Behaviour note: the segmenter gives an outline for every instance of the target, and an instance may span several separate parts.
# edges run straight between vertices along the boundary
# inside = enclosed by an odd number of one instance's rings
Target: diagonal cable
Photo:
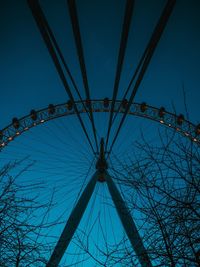
[[[124,94],[122,98],[124,100],[125,100],[131,87],[139,72],[147,54],[148,48],[149,48],[149,44],[148,44],[138,64],[136,69],[135,70],[135,71]],[[121,102],[113,118],[111,125],[113,125],[120,110],[122,105],[122,102]]]
[[[121,128],[124,122],[131,105],[141,82],[152,57],[156,47],[166,26],[168,20],[171,14],[175,4],[176,0],[168,0],[168,1],[157,24],[150,40],[146,55],[143,62],[139,73],[136,82],[134,86],[129,100],[118,128],[109,150],[109,154],[110,153],[117,138]]]
[[[138,75],[140,68],[141,70],[142,64],[143,64],[149,50],[152,45],[153,42],[156,36],[157,32],[157,31],[160,23],[161,17],[157,24],[152,35],[151,36],[151,37],[145,49],[141,58],[133,75],[125,92],[122,99],[126,99],[127,96],[129,91],[130,91],[132,85],[134,81]],[[121,104],[120,104],[114,117],[112,123],[113,124],[118,114],[120,109],[121,109]]]
[[[45,27],[46,31],[47,31],[50,38],[52,42],[58,56],[59,56],[62,63],[69,77],[76,92],[83,105],[84,109],[87,111],[86,107],[82,98],[79,91],[74,79],[66,62],[60,49],[53,32],[50,27],[44,14],[41,8],[39,6],[40,10],[40,13],[42,17],[43,27]],[[89,116],[88,112],[87,113]],[[90,117],[89,118],[90,120]]]
[[[68,5],[71,21],[72,26],[73,30],[74,37],[76,45],[77,52],[79,60],[82,76],[83,81],[86,95],[86,97],[89,102],[89,107],[88,105],[91,120],[94,137],[97,150],[98,152],[98,147],[96,131],[94,120],[94,118],[92,110],[90,97],[90,93],[87,75],[86,67],[84,57],[83,47],[82,45],[81,36],[78,18],[77,13],[76,4],[75,0],[68,0]]]
[[[106,150],[108,144],[111,128],[113,117],[114,109],[117,95],[119,87],[119,85],[124,59],[127,43],[129,32],[131,20],[133,12],[134,4],[135,1],[133,0],[127,0],[126,3],[125,13],[124,18],[123,26],[121,36],[121,40],[119,52],[115,78],[111,107],[111,110],[109,120],[107,135],[106,140]]]
[[[44,18],[43,13],[37,0],[28,0],[28,3],[38,27],[45,43],[51,56],[55,66],[64,86],[67,93],[72,103],[75,103],[73,96],[61,66],[55,50],[51,39],[47,30],[44,26]],[[80,115],[76,106],[77,105],[74,105],[74,109],[77,115],[79,121],[88,141],[93,153],[95,153],[94,149],[82,119]]]
[[[60,58],[62,63],[65,68],[66,71],[69,76],[74,87],[76,92],[79,97],[81,101],[82,103],[83,101],[83,100],[81,96],[77,86],[75,82],[74,78],[73,78],[68,66],[67,65],[62,53],[60,49],[53,33],[47,21],[45,16],[44,15],[41,8],[41,12],[44,25],[46,28],[49,35],[56,50],[56,51]]]

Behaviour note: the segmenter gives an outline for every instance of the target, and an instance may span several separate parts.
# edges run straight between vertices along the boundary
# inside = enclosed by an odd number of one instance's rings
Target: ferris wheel
[[[120,251],[125,235],[128,240],[129,246],[135,253],[135,263],[144,266],[153,266],[141,233],[138,229],[140,225],[137,218],[133,218],[127,206],[123,185],[119,185],[112,170],[119,168],[120,162],[132,155],[134,139],[138,139],[142,130],[149,132],[149,142],[154,142],[157,138],[150,133],[149,129],[155,129],[156,124],[160,130],[166,129],[200,146],[200,125],[195,125],[189,121],[181,114],[174,114],[166,111],[164,107],[153,107],[144,103],[135,103],[134,99],[138,89],[175,4],[175,0],[168,0],[166,5],[129,84],[121,100],[117,100],[117,96],[129,32],[134,5],[134,0],[127,0],[125,11],[112,98],[91,99],[76,5],[75,0],[68,0],[68,6],[85,92],[85,99],[81,95],[77,85],[66,63],[55,37],[37,0],[27,0],[40,32],[49,52],[69,98],[67,102],[60,104],[50,104],[46,108],[39,110],[32,109],[29,114],[21,118],[13,118],[12,123],[0,131],[1,161],[25,159],[31,167],[20,179],[21,183],[25,184],[33,181],[42,185],[38,194],[41,202],[51,198],[53,194],[56,204],[49,215],[59,222],[52,227],[53,236],[49,231],[43,234],[43,242],[54,244],[46,264],[47,267],[54,267],[60,264],[67,264],[67,266],[85,266],[103,265],[101,260],[91,263],[91,259],[97,259],[109,243],[110,250],[117,243]],[[83,256],[81,252],[87,243],[87,252]],[[74,92],[78,95],[78,100],[75,99]],[[114,266],[122,266],[120,262]],[[25,176],[30,177],[26,182]],[[131,134],[134,128],[134,136]],[[69,79],[73,89],[69,84]]]

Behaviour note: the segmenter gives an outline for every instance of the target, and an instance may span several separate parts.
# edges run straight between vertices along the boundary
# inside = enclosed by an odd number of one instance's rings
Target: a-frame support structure
[[[73,210],[57,243],[51,256],[49,261],[46,266],[49,267],[57,267],[59,264],[79,224],[88,204],[91,197],[94,191],[95,186],[97,181],[102,182],[106,182],[113,201],[114,203],[123,226],[133,248],[137,256],[142,267],[151,267],[152,265],[147,252],[138,231],[133,219],[119,191],[112,178],[109,174],[107,170],[108,166],[105,158],[104,149],[104,142],[101,138],[100,153],[96,165],[97,170],[87,185],[77,203]]]

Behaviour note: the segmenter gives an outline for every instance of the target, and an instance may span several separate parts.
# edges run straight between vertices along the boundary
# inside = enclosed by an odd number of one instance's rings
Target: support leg
[[[79,224],[84,212],[85,211],[92,194],[94,190],[98,176],[98,172],[96,172],[91,179],[87,185],[81,196],[78,201],[78,202],[72,212],[58,241],[50,258],[50,259],[47,264],[46,267],[57,267],[63,256],[75,232]]]
[[[123,226],[128,237],[137,256],[142,267],[152,267],[152,265],[147,252],[144,246],[141,238],[135,224],[125,203],[121,196],[119,191],[108,172],[106,172],[106,180],[110,194],[114,203]]]

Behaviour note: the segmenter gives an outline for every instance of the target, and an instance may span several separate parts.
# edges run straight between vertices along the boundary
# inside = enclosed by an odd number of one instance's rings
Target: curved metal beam
[[[187,120],[184,119],[180,126],[177,122],[179,117],[175,114],[165,111],[162,117],[159,114],[160,109],[158,108],[147,105],[145,111],[142,111],[141,108],[142,104],[132,103],[129,110],[128,114],[152,120],[173,129],[184,136],[194,142],[198,145],[200,145],[200,128],[197,136],[197,126]],[[72,115],[77,114],[74,108],[69,109],[68,103],[64,103],[53,106],[55,107],[55,111],[52,115],[47,108],[42,109],[37,112],[37,119],[35,120],[31,119],[31,115],[25,116],[18,120],[19,122],[19,127],[16,129],[12,123],[0,131],[0,149],[4,148],[9,142],[13,140],[24,132],[31,128],[46,122],[60,117]],[[107,106],[104,105],[104,99],[100,100],[91,100],[91,106],[93,112],[110,112],[111,101],[109,101],[109,105]],[[75,105],[79,113],[87,113],[81,101],[77,101],[73,104]],[[122,101],[116,101],[114,111],[118,112],[120,106],[120,113],[124,113],[125,110],[122,106]],[[83,102],[86,103],[86,100]]]

